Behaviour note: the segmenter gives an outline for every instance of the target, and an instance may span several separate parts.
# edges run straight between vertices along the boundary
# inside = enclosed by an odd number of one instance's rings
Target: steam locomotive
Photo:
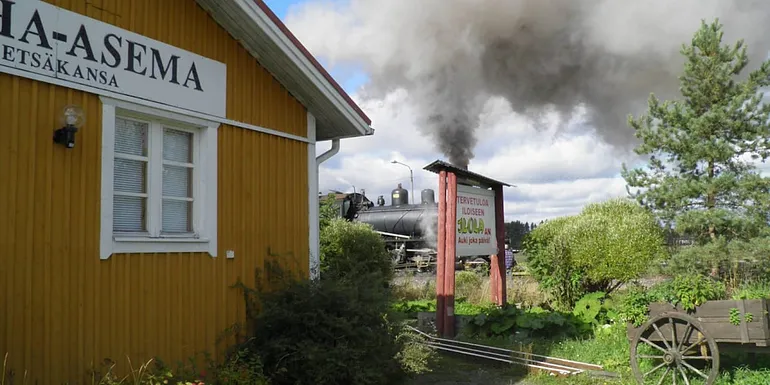
[[[374,230],[381,235],[392,258],[397,267],[406,267],[413,266],[421,270],[426,269],[435,264],[437,253],[438,204],[435,199],[435,192],[431,189],[421,190],[420,204],[409,204],[409,192],[399,184],[391,193],[391,203],[388,207],[383,196],[378,196],[376,205],[365,196],[365,192],[359,193],[336,193],[335,206],[339,211],[339,215],[347,220],[366,223],[372,226]],[[483,264],[489,262],[486,255],[476,257],[465,257],[457,261],[461,263]]]

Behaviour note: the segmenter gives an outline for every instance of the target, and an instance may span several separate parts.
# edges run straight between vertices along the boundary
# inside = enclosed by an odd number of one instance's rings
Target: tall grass
[[[183,382],[179,381],[175,382],[169,381],[173,377],[170,371],[155,372],[151,366],[154,361],[152,358],[135,369],[129,357],[127,358],[129,369],[129,373],[122,377],[117,376],[114,372],[116,363],[112,362],[104,375],[97,375],[97,371],[92,371],[90,377],[90,383],[93,385],[145,385],[166,384],[187,385],[203,385],[203,382]],[[9,353],[5,352],[0,379],[0,385],[13,385],[18,383],[14,382],[14,378],[9,376],[10,371],[7,366],[7,362]],[[23,375],[22,381],[20,385],[27,385],[28,375],[27,369]]]
[[[435,275],[418,275],[406,274],[395,278],[392,285],[394,298],[399,301],[415,301],[436,299]],[[491,299],[490,282],[489,277],[472,271],[458,271],[455,277],[455,299],[464,298],[466,302],[478,305],[484,305],[490,303]],[[548,295],[540,290],[536,281],[529,276],[506,276],[507,298],[509,303],[515,303],[527,307],[545,304],[548,300]]]

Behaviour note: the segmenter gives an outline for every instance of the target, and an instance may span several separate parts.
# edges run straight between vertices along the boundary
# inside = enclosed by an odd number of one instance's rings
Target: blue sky
[[[368,81],[368,77],[366,73],[357,68],[343,67],[339,67],[331,68],[323,57],[316,57],[342,87],[349,93],[353,93],[363,84]],[[313,0],[263,0],[281,20],[285,21],[290,8],[295,5],[301,4]],[[345,0],[335,0],[340,2]]]

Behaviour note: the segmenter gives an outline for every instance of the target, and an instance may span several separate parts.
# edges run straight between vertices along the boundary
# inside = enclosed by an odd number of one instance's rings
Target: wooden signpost
[[[454,337],[455,268],[457,257],[470,256],[490,256],[490,278],[491,300],[498,305],[506,303],[505,252],[504,247],[505,229],[503,205],[503,186],[511,187],[508,184],[494,180],[442,161],[438,160],[423,168],[439,175],[438,201],[437,268],[436,292],[437,296],[436,326],[439,335],[446,337]]]

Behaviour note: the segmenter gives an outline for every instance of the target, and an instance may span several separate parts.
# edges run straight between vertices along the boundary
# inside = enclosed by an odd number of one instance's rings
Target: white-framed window
[[[216,130],[219,124],[201,119],[104,97],[102,97],[102,188],[101,259],[107,259],[114,253],[190,252],[208,252],[212,257],[216,257],[216,202],[217,179]]]

